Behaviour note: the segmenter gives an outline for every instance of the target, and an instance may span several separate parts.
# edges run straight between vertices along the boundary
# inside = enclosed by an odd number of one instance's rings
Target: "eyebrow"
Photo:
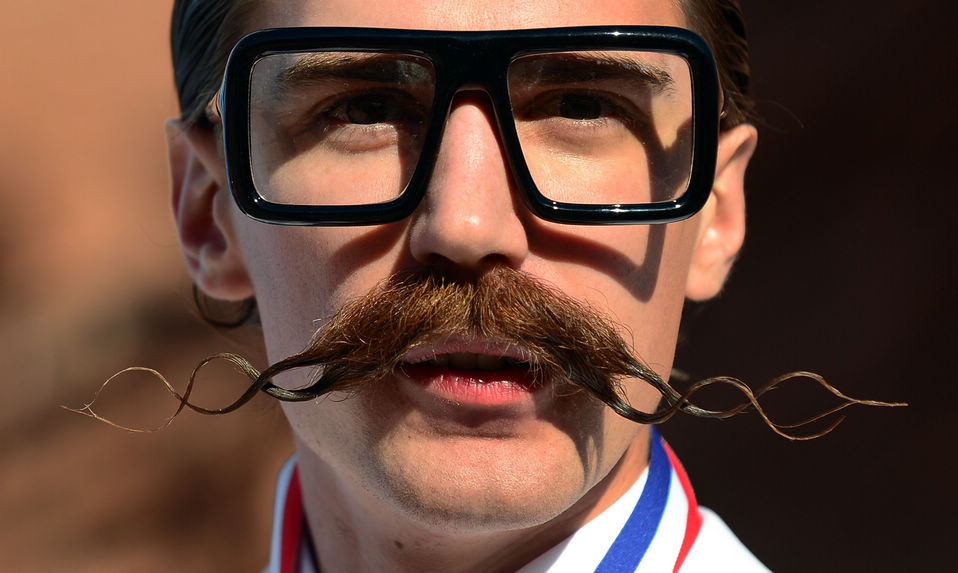
[[[307,86],[335,80],[355,80],[378,83],[403,84],[423,82],[432,82],[431,66],[425,65],[413,60],[414,56],[403,54],[370,53],[317,52],[305,55],[297,60],[293,65],[285,67],[276,74],[271,91],[273,95],[281,97]]]
[[[567,53],[528,57],[519,59],[513,64],[525,77],[534,79],[535,83],[541,85],[575,84],[585,81],[622,80],[639,83],[658,92],[663,92],[673,89],[676,84],[672,76],[666,69],[642,60],[605,52],[591,52],[589,53]]]
[[[409,54],[396,53],[316,52],[304,55],[291,65],[282,68],[274,76],[268,92],[272,98],[284,99],[307,87],[334,81],[352,80],[383,84],[434,83],[431,65]],[[566,85],[589,81],[627,81],[658,93],[670,91],[676,84],[671,74],[664,68],[639,59],[606,52],[564,53],[522,57],[512,63],[510,68],[520,74],[519,78],[536,85]]]

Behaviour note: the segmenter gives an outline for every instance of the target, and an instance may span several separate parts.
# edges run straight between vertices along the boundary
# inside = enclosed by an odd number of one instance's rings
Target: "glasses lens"
[[[514,118],[523,156],[537,189],[548,199],[561,202],[583,204],[645,204],[671,201],[686,192],[692,163],[692,86],[688,64],[681,56],[658,52],[617,50],[538,53],[521,57],[511,63],[508,73],[508,83]]]
[[[277,53],[264,56],[253,66],[250,79],[250,160],[254,183],[259,195],[273,203],[296,205],[358,205],[382,203],[396,198],[403,193],[418,162],[433,100],[435,81],[434,69],[429,61],[415,55],[396,53],[327,51]]]

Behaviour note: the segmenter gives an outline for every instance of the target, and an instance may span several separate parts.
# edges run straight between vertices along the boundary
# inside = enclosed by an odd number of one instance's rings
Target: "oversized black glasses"
[[[426,193],[448,115],[457,92],[478,90],[488,95],[513,181],[528,208],[541,219],[568,224],[672,223],[697,213],[709,196],[714,171],[720,106],[714,61],[706,44],[696,34],[680,28],[619,26],[472,32],[342,28],[295,28],[258,31],[243,38],[230,54],[220,98],[228,179],[237,204],[248,215],[264,222],[295,225],[370,225],[400,220],[411,214]]]

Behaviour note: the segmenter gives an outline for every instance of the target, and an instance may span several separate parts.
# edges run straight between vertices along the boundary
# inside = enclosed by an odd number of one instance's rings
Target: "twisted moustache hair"
[[[456,280],[435,269],[389,277],[366,294],[348,303],[319,328],[306,349],[259,371],[239,355],[222,354],[208,357],[194,371],[182,395],[159,372],[135,367],[118,374],[103,384],[130,370],[146,370],[159,377],[180,406],[163,427],[185,408],[207,414],[225,414],[238,408],[262,391],[282,401],[305,401],[331,394],[350,396],[381,385],[393,377],[401,379],[421,362],[406,358],[419,347],[428,353],[429,344],[462,336],[475,336],[513,346],[523,359],[513,367],[528,371],[530,388],[543,388],[547,383],[553,392],[566,397],[583,391],[626,419],[645,424],[663,423],[680,411],[701,418],[724,419],[752,409],[779,435],[794,440],[812,439],[829,432],[845,418],[841,415],[822,431],[802,435],[795,431],[855,405],[880,406],[898,405],[847,397],[817,375],[800,371],[779,377],[756,391],[737,379],[721,376],[697,382],[681,393],[633,353],[612,322],[588,306],[518,270],[501,266],[471,280]],[[830,410],[794,424],[772,422],[758,399],[784,381],[798,378],[812,379],[839,400]],[[251,380],[243,395],[225,407],[211,409],[189,402],[197,374],[210,360],[225,359]],[[730,408],[715,410],[697,405],[694,394],[710,385],[730,386],[745,398]],[[637,410],[626,399],[622,382],[646,383],[661,395],[660,406],[652,411]],[[288,370],[311,369],[306,386],[286,389],[274,383],[274,378]],[[75,411],[120,427],[92,410],[94,401]]]

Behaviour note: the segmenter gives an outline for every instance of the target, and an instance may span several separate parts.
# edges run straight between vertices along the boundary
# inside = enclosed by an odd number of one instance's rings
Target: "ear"
[[[716,171],[711,196],[699,216],[698,234],[686,287],[686,296],[693,300],[704,300],[715,296],[721,289],[744,239],[745,231],[745,215],[744,182],[746,169],[757,144],[757,132],[753,125],[741,124],[720,134],[717,156]]]
[[[225,185],[225,168],[212,132],[206,129],[186,126],[179,120],[169,120],[165,126],[171,180],[172,206],[180,243],[190,275],[197,286],[211,297],[224,300],[242,300],[254,294],[244,260],[233,231],[231,218],[232,200]]]

